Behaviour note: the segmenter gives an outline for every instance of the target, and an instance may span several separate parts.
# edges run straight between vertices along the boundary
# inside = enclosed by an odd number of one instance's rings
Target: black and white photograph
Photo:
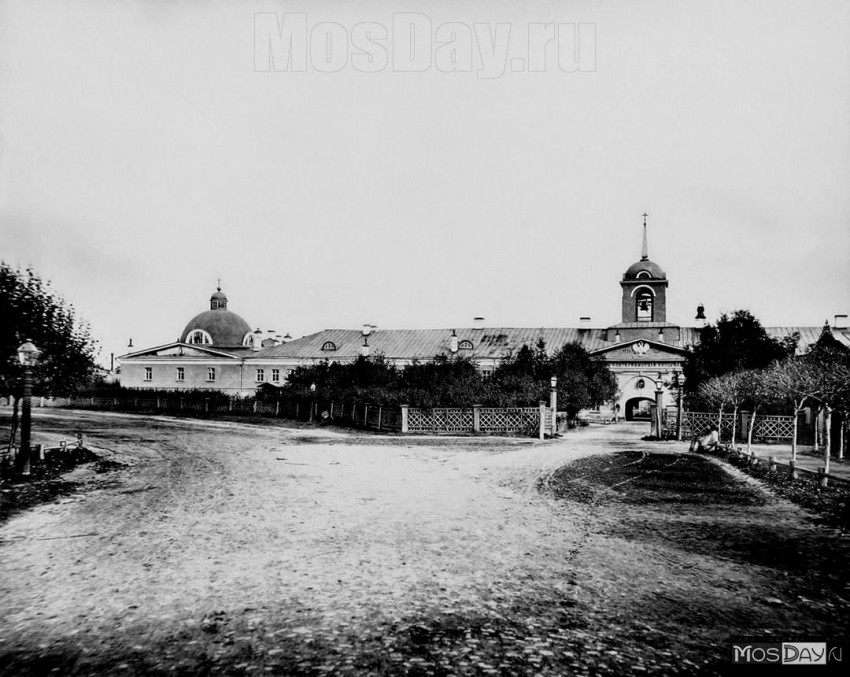
[[[0,674],[7,676],[543,676],[847,674],[850,656],[850,4],[837,0],[532,0],[528,2],[423,0],[0,0]]]

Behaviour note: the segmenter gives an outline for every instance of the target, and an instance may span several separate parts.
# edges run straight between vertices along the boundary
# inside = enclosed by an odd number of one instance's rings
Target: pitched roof
[[[360,355],[365,337],[372,355],[382,354],[389,359],[416,359],[422,361],[430,360],[437,355],[450,353],[453,329],[377,329],[366,336],[358,329],[328,329],[276,346],[268,347],[248,355],[248,359],[267,359],[271,358],[352,360]],[[605,328],[519,328],[511,327],[475,329],[463,328],[455,330],[459,344],[469,340],[473,349],[458,350],[458,354],[477,359],[501,359],[527,345],[533,347],[542,339],[551,354],[567,343],[577,342],[591,353],[618,345],[613,339],[616,328],[632,328],[632,322]],[[821,327],[768,327],[767,332],[774,337],[783,338],[796,332],[800,333],[798,352],[803,352],[818,339],[822,331]],[[679,327],[679,341],[672,345],[682,348],[698,343],[700,329],[696,327]],[[335,346],[335,350],[322,350],[329,341]],[[669,323],[659,323],[658,326],[676,327]],[[645,328],[647,323],[634,326]]]

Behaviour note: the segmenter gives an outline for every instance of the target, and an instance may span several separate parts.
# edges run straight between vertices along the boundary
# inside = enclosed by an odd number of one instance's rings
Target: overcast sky
[[[689,325],[700,300],[713,320],[721,312],[746,307],[767,325],[817,325],[850,307],[850,3],[840,1],[624,2],[466,2],[325,2],[0,2],[0,259],[24,266],[31,264],[75,305],[103,345],[102,361],[125,351],[129,336],[139,348],[175,340],[191,316],[205,308],[220,276],[231,307],[253,326],[301,335],[326,327],[356,327],[368,322],[386,328],[467,326],[479,314],[492,326],[576,326],[582,314],[601,327],[620,320],[620,275],[640,255],[641,213],[649,212],[649,255],[669,274],[668,320]],[[445,21],[466,25],[473,40],[467,60],[458,27],[457,72],[447,72],[445,50],[422,70],[398,73],[392,39],[385,44],[389,66],[366,73],[352,60],[357,23],[374,22],[393,34],[393,10],[424,14],[433,34]],[[304,72],[257,66],[269,44],[263,15],[272,12],[295,27],[295,15],[305,12],[310,59]],[[550,53],[543,72],[528,72],[542,57],[526,38],[543,23],[583,24],[578,55],[562,69]],[[510,25],[510,60],[503,74],[484,68],[481,54],[506,35],[497,23]],[[483,44],[474,24],[490,24],[492,45]]]

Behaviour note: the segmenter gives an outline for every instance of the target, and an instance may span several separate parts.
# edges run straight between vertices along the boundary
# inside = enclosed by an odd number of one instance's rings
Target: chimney
[[[617,343],[621,342],[621,339],[619,329],[617,329],[615,333],[614,341]]]
[[[131,338],[130,337],[129,342],[127,347],[129,348],[133,348],[133,339]]]
[[[362,331],[362,335],[365,337],[369,336],[371,332],[373,327],[369,324],[363,324]]]
[[[658,333],[658,341],[663,343],[664,341],[664,337],[663,328],[659,326]]]
[[[590,328],[591,317],[580,317],[580,329],[585,330],[591,329]]]
[[[286,332],[288,333],[284,335],[282,341],[284,343],[286,343],[292,340],[290,333]]]
[[[453,328],[450,340],[450,352],[454,353],[458,352],[458,338],[454,329]]]
[[[704,305],[700,302],[697,307],[697,312],[695,318],[695,323],[696,327],[701,328],[705,327],[707,324],[707,318],[706,320]]]
[[[833,328],[838,329],[847,329],[847,322],[848,314],[836,314],[834,317],[834,321]]]
[[[251,343],[252,348],[255,352],[261,350],[262,346],[262,332],[258,327],[252,334]]]
[[[485,318],[481,317],[474,317],[473,320],[473,330],[484,330],[484,324]]]
[[[368,343],[368,338],[364,337],[364,341],[361,347],[360,352],[361,356],[368,357],[370,353],[370,347]],[[368,325],[364,325],[364,329],[365,327]]]

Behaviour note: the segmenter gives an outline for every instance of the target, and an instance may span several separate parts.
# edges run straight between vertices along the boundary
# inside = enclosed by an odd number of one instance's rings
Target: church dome
[[[210,299],[210,309],[197,315],[188,322],[181,335],[180,341],[186,343],[193,343],[209,345],[216,347],[239,347],[243,345],[245,336],[251,332],[251,328],[243,318],[227,309],[227,297],[219,288],[212,295]]]
[[[634,263],[628,268],[623,277],[624,280],[649,279],[666,279],[666,274],[659,265],[647,259],[642,259]]]

